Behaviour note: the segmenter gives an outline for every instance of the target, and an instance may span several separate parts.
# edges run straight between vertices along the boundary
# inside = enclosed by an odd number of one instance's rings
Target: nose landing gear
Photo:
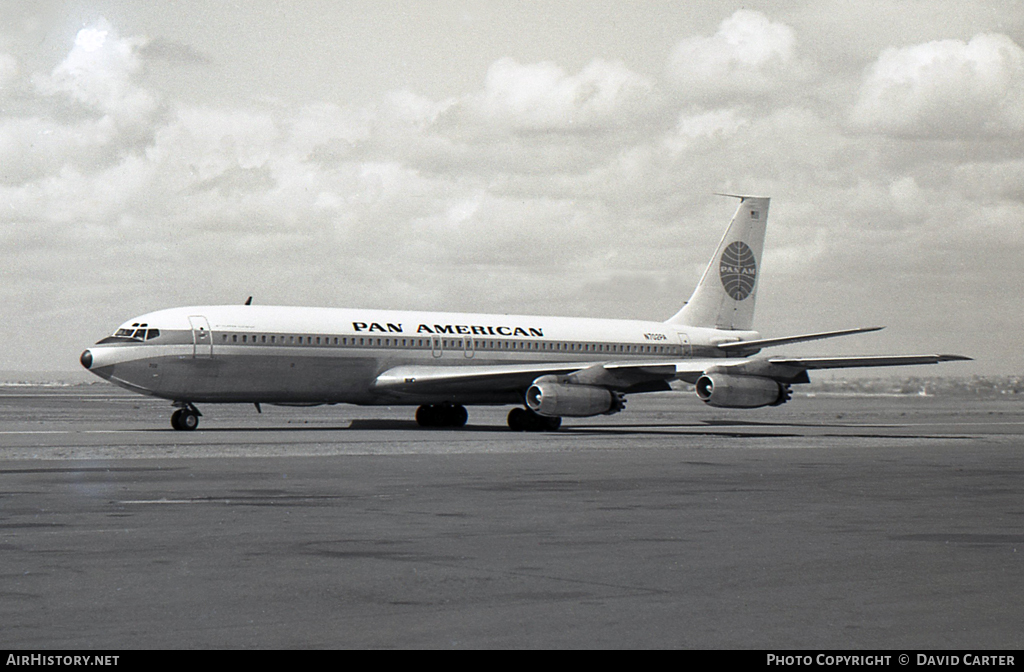
[[[186,431],[191,431],[197,429],[199,422],[199,417],[202,415],[196,407],[190,403],[187,402],[179,404],[181,407],[172,414],[171,419],[171,425],[175,430]]]

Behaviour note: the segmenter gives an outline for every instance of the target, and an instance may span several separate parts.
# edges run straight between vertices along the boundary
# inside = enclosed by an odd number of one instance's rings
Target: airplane
[[[244,305],[194,306],[159,310],[130,319],[81,354],[80,363],[93,374],[132,391],[172,401],[171,426],[177,430],[196,430],[201,415],[196,403],[251,403],[262,413],[261,404],[304,406],[337,404],[418,406],[414,418],[422,427],[461,427],[468,421],[467,405],[514,405],[506,420],[514,431],[555,431],[565,417],[586,417],[620,412],[629,394],[670,390],[673,380],[693,384],[697,397],[710,406],[729,408],[777,407],[791,399],[791,385],[809,383],[808,371],[837,368],[916,365],[971,359],[960,355],[936,354],[880,356],[799,357],[757,355],[764,348],[875,331],[883,327],[865,327],[764,339],[752,326],[770,198],[737,195],[739,206],[690,299],[666,321],[252,305],[251,297]]]

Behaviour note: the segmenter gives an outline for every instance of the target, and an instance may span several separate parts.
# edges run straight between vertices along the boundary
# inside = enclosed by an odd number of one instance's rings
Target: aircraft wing
[[[625,392],[667,390],[669,381],[678,379],[694,384],[704,373],[715,372],[770,378],[782,382],[807,382],[806,373],[810,369],[919,365],[972,359],[966,356],[943,354],[922,355],[850,356],[839,357],[703,358],[672,360],[582,362],[559,362],[539,364],[435,366],[407,365],[392,368],[380,374],[373,384],[374,390],[399,396],[419,394],[524,391],[539,377],[548,375],[566,376],[569,383],[600,386]]]
[[[775,365],[808,369],[822,369],[864,367],[895,366],[930,364],[951,361],[972,361],[971,357],[947,354],[930,354],[926,355],[822,357],[768,358],[768,362]]]
[[[372,385],[375,390],[399,395],[475,391],[525,391],[535,379],[546,375],[572,376],[572,383],[598,385],[625,391],[640,386],[644,389],[669,389],[667,382],[678,377],[680,366],[699,372],[725,359],[694,359],[674,361],[659,360],[620,362],[558,362],[547,364],[434,366],[409,365],[392,368],[380,374]]]
[[[543,375],[569,374],[594,364],[565,362],[548,364],[432,366],[411,365],[395,367],[383,372],[376,379],[372,387],[377,391],[401,394],[413,394],[486,390],[491,391],[524,390],[537,378]]]

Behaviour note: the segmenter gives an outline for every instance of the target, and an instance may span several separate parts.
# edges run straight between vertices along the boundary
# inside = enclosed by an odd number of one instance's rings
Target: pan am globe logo
[[[720,277],[724,288],[731,298],[738,301],[746,299],[752,291],[756,280],[756,261],[754,253],[746,244],[740,241],[735,241],[727,246],[720,259]]]

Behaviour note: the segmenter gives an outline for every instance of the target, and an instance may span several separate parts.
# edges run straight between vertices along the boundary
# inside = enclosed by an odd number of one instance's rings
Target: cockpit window
[[[117,330],[113,336],[116,338],[130,338],[138,340],[148,340],[159,337],[160,333],[159,329],[134,328],[134,324],[132,328],[121,328]]]

